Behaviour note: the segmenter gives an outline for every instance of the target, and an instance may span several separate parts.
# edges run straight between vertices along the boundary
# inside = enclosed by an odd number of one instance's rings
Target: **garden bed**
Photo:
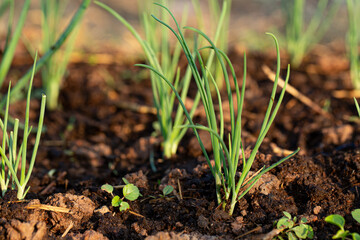
[[[295,216],[307,218],[314,231],[315,239],[330,239],[338,229],[324,221],[325,216],[336,213],[345,216],[347,230],[359,232],[360,226],[349,216],[352,210],[359,207],[360,150],[359,120],[350,117],[356,114],[353,98],[343,99],[335,98],[333,94],[336,89],[351,88],[347,63],[337,49],[329,49],[325,55],[318,54],[319,48],[313,51],[300,68],[291,72],[290,84],[325,109],[327,114],[318,113],[287,93],[275,121],[256,158],[252,171],[256,171],[264,165],[269,165],[298,147],[302,150],[294,157],[263,176],[259,183],[238,203],[232,217],[217,207],[214,180],[191,129],[181,142],[178,154],[170,159],[162,159],[159,137],[154,136],[153,122],[157,119],[152,106],[152,95],[150,81],[144,76],[144,71],[130,63],[101,65],[92,66],[84,63],[72,63],[60,97],[61,110],[46,112],[45,119],[46,132],[42,136],[34,172],[30,180],[30,190],[25,201],[17,202],[16,195],[10,191],[0,201],[0,239],[59,239],[63,236],[68,239],[266,239],[274,228],[273,223],[283,216],[283,210]],[[250,53],[248,57],[247,87],[243,117],[243,140],[246,145],[245,156],[253,147],[261,126],[272,84],[262,69],[263,64],[273,69],[277,59],[271,54]],[[121,185],[122,177],[139,187],[142,197],[130,203],[130,211],[122,212],[111,206],[111,195],[100,189],[103,184]],[[238,75],[242,76],[243,54],[233,48],[230,54]],[[25,101],[11,105],[10,114],[14,116],[23,112]],[[175,191],[166,198],[157,197],[165,185],[172,185]],[[36,100],[32,100],[31,122],[36,122],[39,104]],[[205,122],[205,115],[200,109],[195,116],[195,122]],[[153,173],[149,160],[152,153],[157,171]],[[20,63],[12,69],[12,76],[24,68]],[[35,90],[40,84],[40,78],[35,78]]]

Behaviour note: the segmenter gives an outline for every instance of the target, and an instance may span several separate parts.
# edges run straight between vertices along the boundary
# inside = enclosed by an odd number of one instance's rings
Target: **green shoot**
[[[360,66],[359,51],[358,51],[360,40],[360,32],[358,28],[360,27],[359,20],[360,22],[360,14],[359,16],[360,8],[360,2],[355,0],[347,0],[348,14],[348,22],[349,26],[348,33],[348,49],[350,61],[350,73],[352,82],[355,89],[360,89]]]
[[[349,239],[349,238],[346,237],[350,237],[350,239],[357,240],[360,240],[360,234],[355,232],[356,233],[350,233],[350,231],[349,230],[345,230],[345,220],[341,215],[335,214],[334,215],[330,215],[325,218],[325,221],[331,224],[335,225],[340,228],[337,232],[332,238],[333,239],[343,239],[341,240]],[[360,209],[357,209],[351,212],[353,218],[359,223],[360,223]]]
[[[305,55],[314,44],[318,43],[331,25],[331,22],[337,12],[342,1],[334,1],[331,6],[328,7],[328,0],[319,0],[317,4],[316,10],[307,27],[305,27],[305,20],[304,15],[306,0],[282,0],[282,4],[285,17],[286,27],[287,51],[291,58],[291,62],[296,68],[300,65]],[[328,14],[325,14],[326,10]]]
[[[355,97],[354,98],[355,105],[359,116],[360,118],[360,108],[358,103]]]
[[[7,7],[9,7],[9,11],[8,30],[6,39],[7,39],[4,51],[0,65],[0,85],[1,87],[8,72],[9,71],[18,41],[20,38],[22,30],[24,25],[31,1],[29,0],[25,0],[22,6],[22,9],[13,34],[12,33],[12,25],[14,21],[13,17],[14,13],[14,1],[5,1],[1,11],[5,11]]]
[[[66,40],[82,18],[85,11],[91,2],[91,0],[83,0],[80,6],[75,14],[66,28],[58,39],[44,55],[40,58],[35,67],[35,73],[39,71],[40,69],[53,55],[62,45]],[[18,81],[17,83],[11,91],[11,95],[16,97],[12,97],[12,99],[22,96],[21,92],[26,86],[28,79],[32,76],[33,72],[33,68],[30,68]],[[6,101],[4,98],[0,103],[0,108],[5,107]]]
[[[1,2],[0,5],[0,17],[5,13],[10,6],[11,2],[11,0],[5,0]]]
[[[180,70],[178,67],[178,63],[180,58],[181,48],[180,44],[178,44],[173,47],[169,40],[171,39],[168,32],[162,28],[151,18],[150,13],[153,12],[159,12],[158,8],[155,8],[153,2],[144,1],[142,9],[140,9],[141,20],[141,24],[145,33],[145,40],[141,40],[148,46],[149,50],[147,50],[143,47],[145,53],[147,57],[148,63],[155,67],[169,78],[173,84],[177,86],[177,90],[182,92],[181,96],[184,102],[187,97],[191,76],[190,68],[189,70],[188,68],[184,76],[180,76]],[[167,84],[159,80],[157,74],[151,74],[151,79],[154,105],[157,110],[157,114],[160,131],[163,138],[162,144],[164,156],[167,158],[171,158],[176,152],[179,144],[186,131],[185,129],[180,129],[176,127],[183,124],[186,119],[184,115],[181,107],[177,108],[176,114],[174,120],[172,114],[175,108],[174,104],[175,96],[171,91]],[[193,113],[197,106],[199,99],[198,96],[192,108]],[[183,16],[183,24],[187,19],[187,10]],[[149,60],[149,55],[153,53],[156,56],[159,56]],[[166,0],[160,1],[164,4]],[[155,36],[161,36],[160,39]]]
[[[50,111],[56,109],[58,105],[58,99],[61,83],[72,51],[80,24],[80,21],[78,21],[68,40],[63,44],[63,48],[60,48],[45,64],[42,70],[43,87],[47,95],[47,107]],[[41,0],[42,18],[42,51],[45,52],[49,51],[52,46],[58,38],[61,20],[64,13],[67,1],[61,0],[54,0],[50,1],[46,0]]]
[[[169,29],[176,37],[181,45],[186,56],[201,98],[207,118],[208,126],[203,126],[194,124],[178,92],[171,82],[160,72],[155,68],[149,65],[139,64],[138,65],[149,69],[160,77],[167,83],[174,92],[190,124],[180,126],[183,128],[192,128],[198,140],[215,180],[217,201],[225,208],[230,203],[228,211],[230,215],[233,213],[235,205],[256,183],[262,175],[291,157],[299,151],[299,149],[293,153],[270,166],[262,168],[247,180],[248,174],[255,159],[256,154],[272,123],[281,104],[285,91],[286,85],[289,79],[289,66],[285,85],[281,92],[277,104],[273,107],[280,70],[280,63],[279,48],[277,40],[274,35],[270,34],[275,42],[278,55],[277,60],[277,68],[276,77],[271,96],[262,126],[256,143],[248,159],[245,159],[244,148],[241,139],[241,117],[243,106],[245,90],[246,72],[246,55],[244,63],[244,73],[241,94],[238,84],[236,75],[231,62],[224,52],[217,48],[211,40],[201,31],[197,29],[189,27],[184,28],[195,32],[206,40],[210,46],[206,46],[199,49],[195,44],[195,58],[192,53],[181,29],[175,18],[168,8],[162,5],[156,4],[167,11],[176,24],[176,30],[163,21],[153,16],[156,20]],[[216,88],[218,98],[220,121],[219,123],[215,110],[210,87],[211,81],[216,86],[215,81],[205,66],[200,52],[207,49],[214,51],[217,59],[220,63],[225,83],[230,110],[231,128],[228,138],[228,146],[224,140],[224,119],[222,109],[221,97],[218,89]],[[216,165],[212,166],[210,159],[198,134],[197,130],[204,130],[209,132],[211,139],[215,164]],[[229,75],[226,66],[227,63],[235,86],[237,106],[237,112],[233,101]],[[242,156],[242,172],[240,178],[236,178],[240,156]]]
[[[4,119],[1,123],[1,127],[3,132],[3,137],[2,144],[0,148],[1,159],[1,163],[0,183],[2,194],[3,196],[7,190],[10,179],[12,179],[12,187],[13,189],[17,188],[17,196],[19,200],[24,199],[30,187],[26,187],[30,177],[34,166],[41,135],[45,111],[46,95],[43,95],[41,101],[41,105],[37,132],[32,154],[29,163],[27,160],[27,149],[28,137],[31,131],[32,127],[29,126],[29,121],[30,101],[32,85],[34,76],[37,56],[36,54],[31,78],[30,79],[27,95],[24,130],[22,144],[17,152],[17,144],[19,121],[20,120],[16,119],[14,125],[14,130],[10,132],[10,137],[7,132],[7,126],[9,106],[10,96],[10,86],[9,86],[6,104]],[[20,172],[20,176],[17,175],[19,165],[21,167]],[[8,145],[8,157],[6,153],[6,145]],[[6,175],[6,169],[7,168],[8,172]],[[28,169],[25,168],[28,164]]]
[[[169,43],[170,36],[168,31],[164,28],[160,28],[158,24],[149,15],[145,10],[154,12],[158,12],[158,8],[153,8],[154,4],[149,5],[148,1],[142,2],[143,6],[141,22],[145,33],[145,39],[143,39],[133,26],[121,16],[108,6],[95,0],[95,3],[106,10],[121,22],[133,35],[140,44],[145,54],[148,64],[167,78],[180,94],[182,102],[186,104],[191,77],[191,67],[187,68],[184,75],[180,77],[180,71],[178,64],[181,51],[181,44],[178,43],[175,47],[171,47]],[[188,123],[182,107],[176,109],[175,117],[173,119],[173,114],[175,106],[175,95],[170,87],[164,82],[160,78],[157,74],[151,72],[151,79],[154,105],[157,110],[157,116],[161,134],[163,138],[162,146],[165,158],[169,158],[176,153],[180,142],[187,130],[181,126]],[[188,116],[192,117],[200,100],[200,95],[196,94],[193,104]],[[219,20],[216,31],[219,38],[224,20],[225,10],[222,16]],[[160,14],[165,19],[169,19],[167,14]],[[212,60],[208,60],[207,67],[210,68]],[[183,23],[186,21],[186,14],[184,14]],[[164,4],[166,0],[160,1]],[[159,39],[157,36],[161,36]]]
[[[281,231],[279,235],[272,239],[277,239],[281,240],[286,239],[313,239],[314,235],[314,233],[312,227],[307,224],[306,225],[307,220],[306,218],[302,218],[298,223],[296,217],[292,218],[291,214],[285,211],[283,212],[284,216],[274,223],[275,224],[277,229]]]
[[[166,185],[162,191],[162,194],[159,194],[159,197],[162,198],[168,198],[166,197],[174,191],[174,189],[171,185],[167,185],[167,187]],[[156,199],[156,197],[154,196],[149,196],[152,198]]]
[[[170,185],[166,185],[168,186],[165,186],[162,192],[162,197],[165,197],[173,192],[174,188]]]
[[[130,201],[134,201],[135,200],[141,195],[138,188],[134,185],[130,183],[125,179],[123,178],[124,181],[126,185],[121,187],[123,187],[123,196],[121,199],[120,196],[116,195],[113,194],[114,187],[108,184],[106,184],[102,185],[101,189],[111,194],[113,198],[112,199],[112,206],[115,207],[119,207],[120,212],[121,211],[125,211],[127,210],[131,207],[130,206],[124,199],[126,199]]]

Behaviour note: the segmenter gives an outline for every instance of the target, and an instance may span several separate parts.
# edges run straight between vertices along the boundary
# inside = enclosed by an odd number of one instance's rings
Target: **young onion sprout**
[[[185,128],[192,128],[198,140],[215,180],[217,201],[225,209],[229,203],[228,211],[230,215],[233,213],[236,203],[254,186],[261,176],[297,153],[299,149],[291,154],[268,167],[261,168],[256,174],[249,176],[249,172],[254,161],[256,154],[268,131],[274,119],[281,104],[285,91],[286,85],[289,79],[289,65],[284,88],[282,90],[275,106],[274,105],[278,79],[280,72],[280,59],[278,42],[275,36],[269,33],[268,34],[274,39],[277,52],[277,67],[276,76],[268,106],[258,138],[252,151],[249,157],[246,160],[243,143],[241,139],[241,117],[243,108],[246,80],[246,56],[244,56],[244,72],[241,90],[239,88],[236,75],[231,62],[224,52],[217,48],[207,35],[197,29],[190,27],[184,28],[194,32],[205,39],[209,45],[198,49],[196,43],[194,51],[196,56],[192,53],[181,29],[175,18],[168,8],[162,5],[154,3],[166,10],[170,14],[176,25],[176,30],[168,24],[154,16],[155,19],[170,30],[177,38],[185,54],[203,104],[207,118],[208,126],[199,125],[194,123],[175,87],[162,73],[152,66],[141,64],[138,65],[149,69],[167,83],[174,92],[189,122],[190,123],[180,127]],[[225,82],[226,90],[230,108],[231,130],[227,137],[224,136],[224,119],[220,91],[216,89],[219,108],[220,121],[218,121],[210,88],[210,83],[216,84],[215,80],[205,66],[200,52],[208,49],[214,51],[217,59],[220,63],[222,72]],[[210,132],[214,162],[214,166],[211,164],[210,159],[198,134],[198,130],[204,130]],[[232,93],[230,85],[230,78],[226,65],[228,66],[234,83],[236,96],[236,105],[232,99]],[[240,177],[237,177],[238,167],[240,156],[242,157],[242,169]],[[238,106],[236,110],[235,105]]]
[[[3,132],[2,143],[0,149],[1,160],[0,165],[0,185],[3,196],[6,192],[11,178],[11,189],[17,189],[17,196],[19,200],[24,199],[30,187],[27,186],[29,180],[34,166],[41,135],[45,111],[46,99],[46,95],[43,94],[41,100],[41,105],[39,119],[35,141],[32,154],[29,161],[27,161],[27,152],[28,138],[31,132],[32,128],[29,124],[30,98],[36,63],[37,56],[36,54],[31,78],[28,87],[26,106],[23,140],[18,151],[17,150],[19,120],[15,119],[13,132],[12,130],[8,135],[7,130],[11,83],[9,85],[5,110],[4,119],[0,121],[0,126]],[[20,166],[20,173],[18,177],[18,170]],[[6,145],[8,148],[8,154],[6,150]]]

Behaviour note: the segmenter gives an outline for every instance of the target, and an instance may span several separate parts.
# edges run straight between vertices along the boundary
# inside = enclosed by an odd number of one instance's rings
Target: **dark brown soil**
[[[360,233],[360,226],[349,217],[352,210],[360,207],[359,196],[360,160],[359,137],[359,122],[349,120],[356,112],[352,99],[338,99],[333,97],[332,92],[337,89],[349,88],[348,64],[333,48],[327,56],[321,56],[314,51],[300,68],[291,72],[290,84],[322,107],[328,103],[328,115],[319,114],[287,94],[275,122],[261,148],[252,170],[256,172],[260,167],[273,163],[283,155],[282,150],[301,148],[301,152],[295,157],[269,172],[237,206],[232,217],[218,209],[215,198],[214,181],[190,130],[182,142],[177,156],[167,160],[162,160],[158,137],[152,137],[153,123],[156,119],[151,106],[152,95],[149,80],[143,77],[146,71],[133,67],[133,64],[101,65],[72,64],[62,90],[60,110],[46,113],[46,132],[42,138],[34,173],[30,182],[31,188],[26,202],[17,202],[15,193],[10,191],[0,201],[0,239],[61,239],[115,239],[257,239],[273,229],[273,223],[282,216],[282,211],[288,211],[294,216],[305,216],[315,231],[315,239],[330,239],[337,229],[325,222],[324,217],[335,213],[346,216],[346,228]],[[252,53],[248,58],[248,76],[245,108],[243,116],[243,139],[250,150],[259,131],[271,89],[271,83],[261,69],[264,64],[274,68],[275,56]],[[122,184],[122,176],[138,186],[143,196],[130,204],[132,211],[122,212],[111,206],[111,196],[99,188],[106,183],[114,185]],[[154,199],[148,196],[157,196],[165,185],[171,185],[176,189],[171,197]],[[240,77],[242,73],[242,54],[234,51],[230,55]],[[23,114],[24,101],[11,106],[12,116]],[[149,162],[149,151],[154,151],[157,173],[151,170]],[[39,105],[34,99],[32,116],[35,123]],[[16,66],[11,77],[18,71],[23,71],[27,66]],[[205,121],[201,111],[196,117],[197,121]],[[40,81],[37,77],[34,89],[39,89]],[[43,209],[45,205],[59,208]]]

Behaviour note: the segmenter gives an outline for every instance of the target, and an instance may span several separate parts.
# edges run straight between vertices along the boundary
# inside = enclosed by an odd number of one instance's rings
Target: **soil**
[[[0,239],[208,239],[266,239],[266,234],[272,231],[274,222],[283,216],[282,210],[300,218],[305,216],[314,230],[315,239],[330,239],[337,229],[323,220],[326,216],[336,213],[345,216],[347,230],[360,232],[360,225],[349,217],[352,210],[359,207],[360,149],[359,121],[350,117],[356,114],[353,100],[334,98],[333,90],[351,88],[348,72],[348,64],[337,48],[330,48],[325,54],[321,54],[315,49],[298,69],[292,70],[290,84],[325,109],[328,114],[319,114],[287,93],[275,122],[257,155],[252,171],[257,171],[260,167],[273,163],[289,151],[301,147],[300,153],[271,171],[238,203],[232,216],[219,209],[215,197],[214,180],[191,131],[187,133],[180,145],[178,154],[170,159],[163,159],[161,153],[160,138],[154,134],[153,123],[156,119],[152,105],[152,96],[150,82],[145,71],[133,66],[134,62],[125,62],[118,64],[91,65],[83,63],[71,64],[61,92],[59,110],[46,113],[45,121],[46,131],[42,137],[34,171],[30,181],[30,190],[25,201],[17,202],[16,193],[9,191],[0,201]],[[274,54],[249,53],[248,58],[248,73],[243,120],[243,139],[247,147],[246,154],[253,147],[263,119],[272,84],[262,70],[262,64],[274,69],[276,61]],[[139,187],[142,197],[130,203],[130,211],[122,212],[111,206],[111,195],[100,189],[103,184],[121,185],[123,177]],[[230,54],[238,75],[242,75],[243,54],[234,48]],[[176,191],[168,197],[154,199],[148,196],[158,196],[165,185],[172,185]],[[24,100],[10,106],[12,116],[23,116]],[[39,107],[39,100],[33,99],[31,121],[36,124]],[[19,64],[14,67],[9,75],[9,80],[29,67]],[[152,171],[149,161],[150,152],[154,153],[156,172]],[[195,117],[197,122],[205,121],[203,113],[199,111]],[[38,75],[35,80],[35,91],[41,87],[41,81]],[[284,69],[288,60],[283,58]]]

